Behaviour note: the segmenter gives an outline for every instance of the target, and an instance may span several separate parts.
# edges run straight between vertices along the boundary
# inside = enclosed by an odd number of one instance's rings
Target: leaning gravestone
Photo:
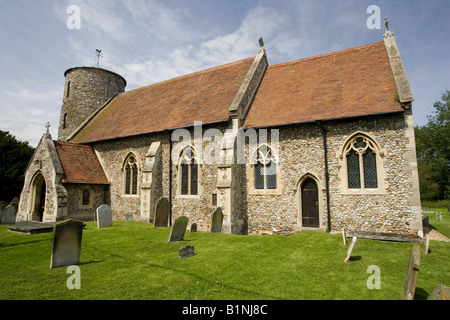
[[[112,227],[113,225],[112,216],[112,212],[109,206],[105,204],[104,204],[99,207],[98,207],[96,211],[97,217],[97,224],[98,228]]]
[[[420,266],[420,246],[415,244],[411,252],[409,258],[406,275],[404,283],[404,292],[407,300],[413,300],[415,292],[417,279]]]
[[[429,252],[429,242],[430,240],[428,234],[425,235],[424,244],[424,250],[425,254],[428,254]]]
[[[50,267],[54,268],[66,266],[76,265],[80,263],[80,258],[82,235],[84,225],[82,222],[73,220],[69,220],[55,224],[53,232],[53,238],[51,262]]]
[[[181,241],[185,240],[184,239],[185,232],[188,224],[189,219],[187,217],[183,216],[177,219],[176,219],[174,224],[172,227],[170,235],[168,242]]]
[[[347,244],[347,237],[345,228],[342,228],[342,233],[344,245],[345,247]]]
[[[18,207],[20,199],[16,197],[11,201],[10,205],[14,206],[16,209],[17,212],[18,208]]]
[[[222,232],[223,218],[223,213],[221,208],[219,207],[213,212],[212,216],[211,231],[213,233],[220,233]]]
[[[349,261],[350,258],[355,245],[357,241],[357,237],[353,237],[352,243],[350,245],[345,258],[344,261],[345,262]]]
[[[9,224],[7,225],[15,224],[17,209],[12,205],[8,205],[3,212],[1,219],[1,224]]]
[[[166,198],[162,198],[157,202],[154,222],[154,226],[155,228],[162,227],[167,227],[168,225],[169,212],[170,208],[168,199]]]

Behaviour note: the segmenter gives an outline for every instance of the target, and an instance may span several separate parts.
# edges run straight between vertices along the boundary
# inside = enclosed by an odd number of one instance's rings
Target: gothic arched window
[[[180,195],[190,196],[194,196],[198,195],[199,191],[198,185],[199,169],[199,165],[194,152],[192,148],[187,148],[182,154],[180,161]]]
[[[369,139],[363,136],[356,136],[350,141],[345,150],[345,154],[347,162],[348,189],[378,189],[377,156],[377,152],[374,143]]]
[[[277,160],[271,148],[266,145],[262,145],[256,152],[256,156],[254,166],[254,188],[257,190],[277,190]]]
[[[132,153],[127,159],[125,163],[124,170],[124,193],[127,195],[137,195],[138,175],[138,167],[135,156]]]

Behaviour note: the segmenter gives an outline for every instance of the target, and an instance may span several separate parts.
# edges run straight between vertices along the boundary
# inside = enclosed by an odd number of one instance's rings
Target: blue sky
[[[424,125],[433,110],[433,105],[450,86],[450,0],[392,0],[388,1],[342,0],[337,1],[325,0],[146,0],[34,0],[0,0],[0,130],[8,131],[19,139],[35,146],[44,132],[48,120],[52,125],[50,132],[56,139],[64,84],[64,71],[73,66],[96,66],[95,48],[103,51],[100,67],[116,72],[125,77],[128,83],[127,90],[133,89],[189,73],[256,55],[259,46],[258,38],[263,36],[270,64],[276,64],[382,41],[384,22],[379,30],[367,28],[368,7],[375,4],[381,9],[381,19],[388,18],[390,30],[394,33],[415,98],[413,106],[415,124]],[[81,29],[69,29],[66,23],[71,14],[66,11],[71,4],[80,7]]]

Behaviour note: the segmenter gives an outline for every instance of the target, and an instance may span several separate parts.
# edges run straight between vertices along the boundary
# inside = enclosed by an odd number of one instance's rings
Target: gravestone
[[[155,228],[160,227],[166,227],[168,226],[168,222],[170,207],[168,199],[163,197],[163,198],[159,199],[157,203],[156,208],[154,222],[154,226]]]
[[[80,264],[80,258],[82,235],[84,225],[82,222],[73,220],[68,220],[55,224],[53,231],[53,238],[51,262],[50,267],[53,268],[75,265]]]
[[[429,239],[430,241],[428,234],[425,235],[424,244],[424,250],[425,254],[428,254],[429,252]]]
[[[15,197],[11,202],[10,204],[15,207],[16,211],[18,211],[18,207],[20,199],[17,197]]]
[[[351,243],[349,247],[345,258],[344,261],[345,262],[349,261],[350,258],[355,245],[357,241],[357,237],[353,237],[352,243]]]
[[[345,247],[347,244],[347,238],[345,228],[342,228],[342,233],[344,245]]]
[[[212,216],[211,231],[213,233],[220,233],[222,232],[223,218],[223,213],[221,208],[219,207],[213,212]]]
[[[195,255],[194,252],[194,246],[186,246],[182,248],[178,251],[179,258],[188,258]]]
[[[5,202],[0,202],[0,223],[1,225],[2,216],[5,209],[7,205],[8,204],[3,203]]]
[[[172,227],[170,235],[168,242],[181,241],[185,240],[184,239],[185,232],[188,224],[189,219],[187,217],[183,216],[175,220],[174,224]]]
[[[125,221],[129,222],[134,221],[133,214],[131,213],[126,213],[124,217],[124,221]]]
[[[413,300],[415,292],[417,279],[420,266],[420,246],[415,244],[411,251],[408,264],[403,288],[404,290],[405,296],[407,300]]]
[[[196,223],[194,223],[191,225],[190,232],[193,233],[197,232],[197,227],[198,227]]]
[[[113,225],[112,216],[112,212],[109,206],[105,204],[104,204],[99,207],[98,207],[96,211],[97,217],[97,224],[98,228],[112,227]]]
[[[433,290],[431,295],[430,300],[450,300],[450,287],[445,286],[445,285],[440,284],[436,286],[435,286],[434,290]]]
[[[15,224],[17,209],[12,205],[8,205],[4,210],[1,219],[1,224],[9,224],[7,225]]]

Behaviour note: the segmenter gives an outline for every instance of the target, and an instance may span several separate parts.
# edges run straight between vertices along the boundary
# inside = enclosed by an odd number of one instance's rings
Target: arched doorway
[[[315,181],[311,178],[306,178],[302,184],[301,189],[301,199],[302,221],[302,227],[312,227],[317,228],[320,226],[319,213],[319,196],[318,187]]]
[[[46,184],[45,179],[42,173],[38,173],[33,180],[32,187],[32,209],[32,220],[35,221],[43,222],[43,218],[45,210],[46,198]]]

